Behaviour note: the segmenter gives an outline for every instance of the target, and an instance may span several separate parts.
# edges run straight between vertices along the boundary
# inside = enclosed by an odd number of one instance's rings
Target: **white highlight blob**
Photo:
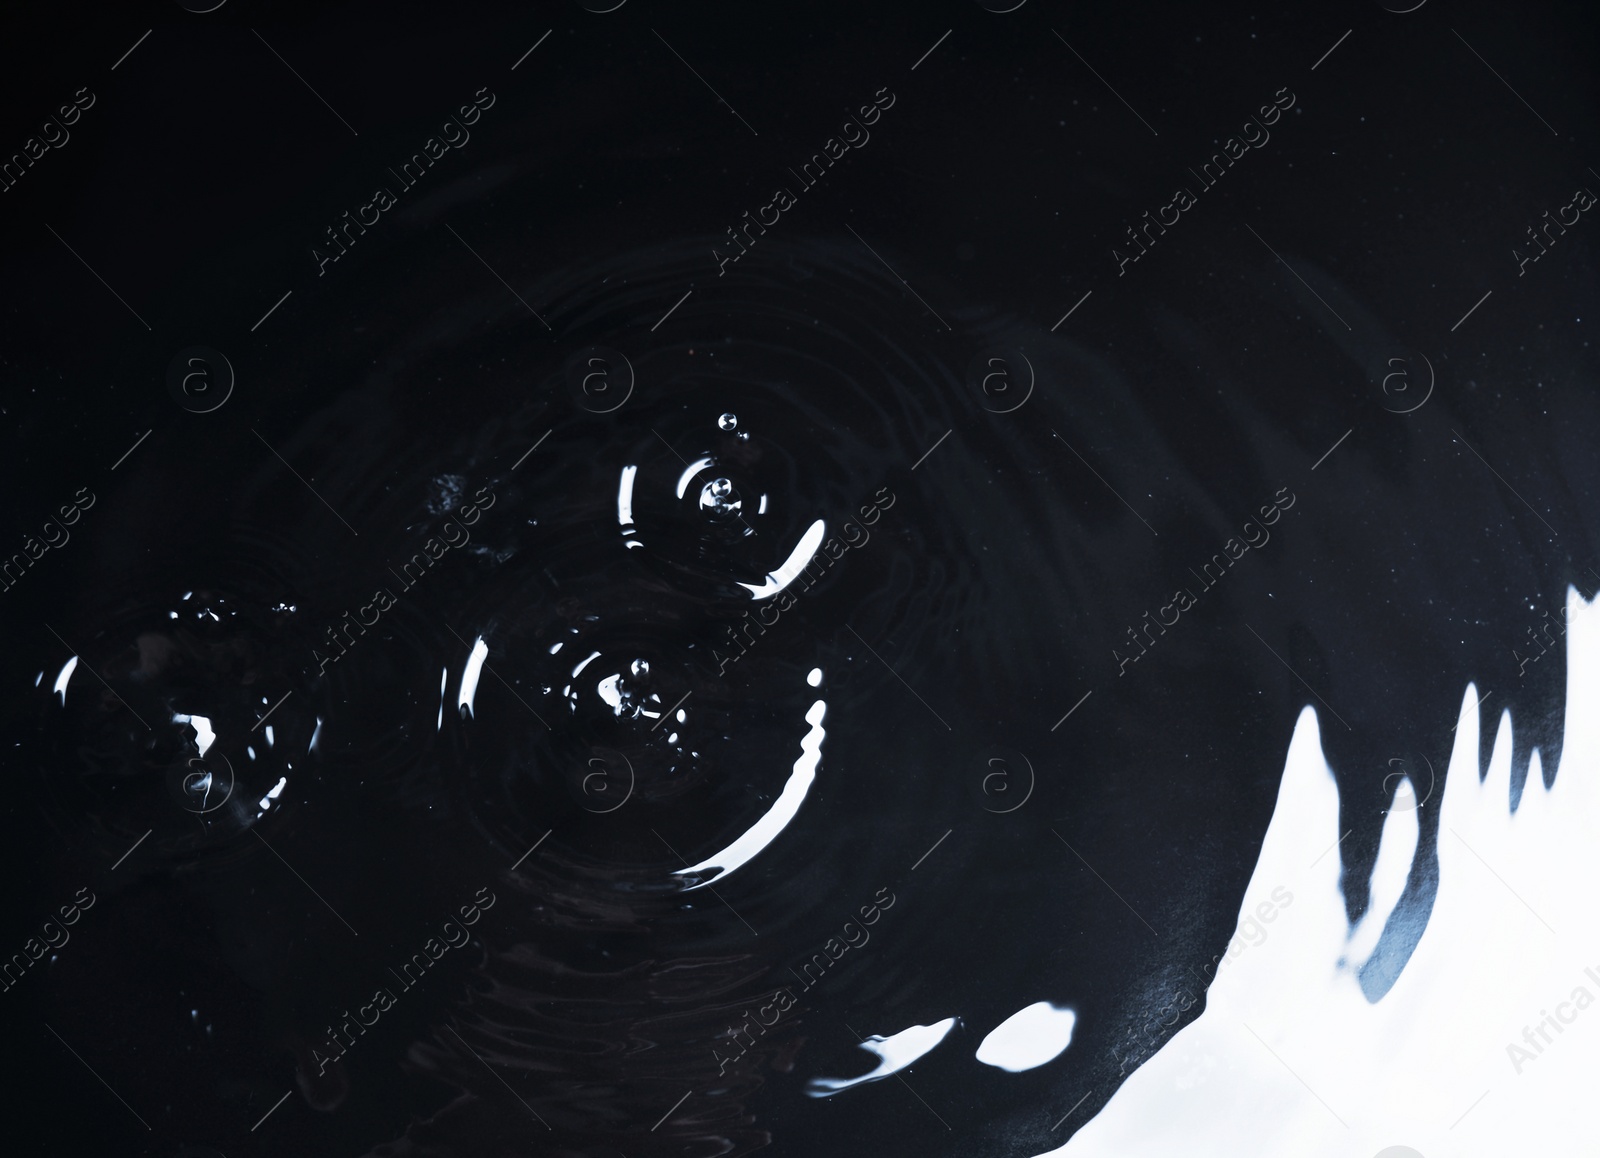
[[[485,641],[479,635],[476,639],[464,669],[458,696],[458,708],[465,707],[469,713],[475,716],[474,707],[476,691],[488,650]]]
[[[908,1067],[939,1045],[954,1027],[957,1019],[952,1017],[931,1025],[916,1025],[890,1036],[871,1035],[860,1044],[862,1048],[880,1057],[879,1065],[872,1071],[859,1077],[846,1079],[813,1078],[807,1085],[807,1094],[812,1097],[824,1097],[861,1084],[878,1081]]]
[[[270,808],[272,802],[278,798],[286,785],[287,781],[286,777],[281,777],[278,782],[258,803],[258,809],[264,811]]]
[[[620,715],[623,710],[623,695],[618,685],[621,678],[620,673],[615,673],[600,680],[596,689],[601,699],[611,707],[615,715]],[[659,713],[643,712],[644,715],[658,717]]]
[[[1023,1008],[1005,1020],[986,1036],[976,1052],[976,1058],[981,1063],[1014,1073],[1036,1068],[1053,1060],[1066,1050],[1071,1041],[1076,1015],[1075,1010],[1041,1001]]]
[[[1438,808],[1438,893],[1414,952],[1387,993],[1374,1004],[1366,999],[1353,968],[1338,969],[1337,960],[1368,943],[1364,920],[1351,940],[1340,891],[1339,796],[1321,748],[1317,715],[1308,705],[1294,729],[1274,813],[1239,913],[1265,935],[1216,970],[1202,1013],[1131,1074],[1098,1115],[1052,1154],[1068,1158],[1367,1158],[1394,1146],[1454,1158],[1593,1153],[1593,1076],[1600,1072],[1600,926],[1594,898],[1600,867],[1600,610],[1569,589],[1565,717],[1560,767],[1551,789],[1543,785],[1543,758],[1534,756],[1516,814],[1509,811],[1513,722],[1501,715],[1486,778],[1479,782],[1480,690],[1469,684],[1461,706],[1441,799],[1421,806]],[[1381,849],[1373,883],[1374,923],[1396,892],[1399,859]],[[1411,848],[1414,823],[1395,811],[1387,819],[1382,840]]]
[[[199,756],[204,757],[216,738],[210,719],[202,715],[173,714],[172,720],[176,723],[187,724],[195,731]]]
[[[619,526],[628,526],[633,523],[632,502],[635,478],[638,469],[636,465],[624,466],[621,473],[617,503]]]
[[[676,872],[675,876],[696,875],[709,869],[716,870],[707,879],[689,887],[688,891],[708,885],[745,864],[772,842],[795,817],[809,790],[820,762],[821,744],[826,734],[822,724],[826,711],[826,702],[818,699],[807,712],[805,718],[810,728],[801,741],[802,753],[782,791],[769,810],[749,829],[723,850],[704,860]]]
[[[807,674],[807,683],[814,688],[820,686],[823,676],[822,668],[814,668]]]
[[[754,600],[769,598],[784,590],[796,578],[815,555],[825,537],[825,522],[819,519],[808,528],[786,561],[773,572],[768,573],[763,584],[756,585],[740,582],[740,586],[750,591]]]

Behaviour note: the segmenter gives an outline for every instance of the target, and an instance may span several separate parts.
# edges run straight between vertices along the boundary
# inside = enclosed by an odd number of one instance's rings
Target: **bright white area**
[[[1402,874],[1389,848],[1414,849],[1417,812],[1390,812],[1374,878],[1374,909],[1354,931],[1347,926],[1339,883],[1339,832],[1339,797],[1321,748],[1317,714],[1307,706],[1294,729],[1274,814],[1240,911],[1242,921],[1264,904],[1276,911],[1266,937],[1217,970],[1203,1012],[1130,1076],[1095,1118],[1053,1154],[1071,1158],[1369,1158],[1391,1146],[1407,1146],[1430,1158],[1503,1158],[1507,1155],[1598,1154],[1592,1107],[1600,1057],[1600,752],[1600,611],[1569,590],[1564,741],[1556,783],[1546,791],[1536,756],[1515,815],[1508,804],[1514,720],[1501,714],[1487,777],[1479,783],[1479,690],[1470,684],[1464,694],[1444,788],[1420,807],[1439,810],[1439,892],[1421,940],[1392,989],[1373,1005],[1356,983],[1359,951],[1377,941],[1363,926],[1386,918]],[[1268,901],[1278,887],[1293,891],[1291,906]],[[1418,721],[1418,743],[1437,721]]]
[[[1071,1041],[1076,1015],[1072,1009],[1041,1001],[1025,1007],[1002,1022],[984,1038],[976,1053],[978,1062],[1011,1072],[1022,1072],[1048,1063],[1065,1051]]]

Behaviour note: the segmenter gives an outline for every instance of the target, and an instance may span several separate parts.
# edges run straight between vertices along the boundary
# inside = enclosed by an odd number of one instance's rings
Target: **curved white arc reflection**
[[[821,724],[827,711],[825,700],[814,701],[805,718],[811,728],[801,741],[802,753],[782,791],[769,810],[749,829],[723,850],[706,859],[672,874],[680,877],[715,870],[707,879],[689,887],[688,892],[707,885],[739,868],[758,854],[778,836],[797,814],[814,780],[821,753],[821,744],[826,734]]]
[[[807,1095],[816,1098],[825,1097],[857,1085],[880,1080],[908,1067],[939,1045],[955,1026],[957,1018],[951,1017],[931,1025],[915,1025],[888,1037],[873,1035],[860,1043],[860,1047],[880,1057],[879,1065],[869,1073],[855,1078],[843,1079],[815,1078],[808,1082]]]
[[[676,488],[677,498],[683,498],[690,482],[697,473],[703,469],[712,465],[713,459],[709,457],[703,457],[690,464],[679,478]]]
[[[78,655],[73,655],[65,664],[58,675],[52,690],[53,693],[59,693],[61,697],[61,704],[64,708],[66,700],[66,692],[68,684],[75,670],[79,660]]]
[[[786,588],[810,562],[820,547],[826,532],[824,520],[818,519],[805,532],[787,560],[776,570],[768,573],[764,584],[756,585],[740,582],[740,586],[744,587],[752,593],[752,599],[759,600],[772,597]]]

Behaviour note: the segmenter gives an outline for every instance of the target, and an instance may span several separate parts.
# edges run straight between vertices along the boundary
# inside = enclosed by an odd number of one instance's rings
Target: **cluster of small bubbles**
[[[726,431],[734,431],[737,427],[737,416],[731,413],[723,413],[718,420],[718,425],[721,430]]]

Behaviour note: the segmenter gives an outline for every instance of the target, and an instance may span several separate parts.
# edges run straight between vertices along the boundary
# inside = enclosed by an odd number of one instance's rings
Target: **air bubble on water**
[[[717,498],[725,498],[732,492],[732,484],[727,478],[719,478],[712,481],[710,485],[712,495]]]
[[[724,431],[732,431],[736,429],[737,425],[737,416],[731,413],[723,413],[718,420],[718,427]]]
[[[648,675],[650,670],[650,666],[648,662],[642,658],[633,660],[630,668],[632,675],[636,678],[642,678]]]

